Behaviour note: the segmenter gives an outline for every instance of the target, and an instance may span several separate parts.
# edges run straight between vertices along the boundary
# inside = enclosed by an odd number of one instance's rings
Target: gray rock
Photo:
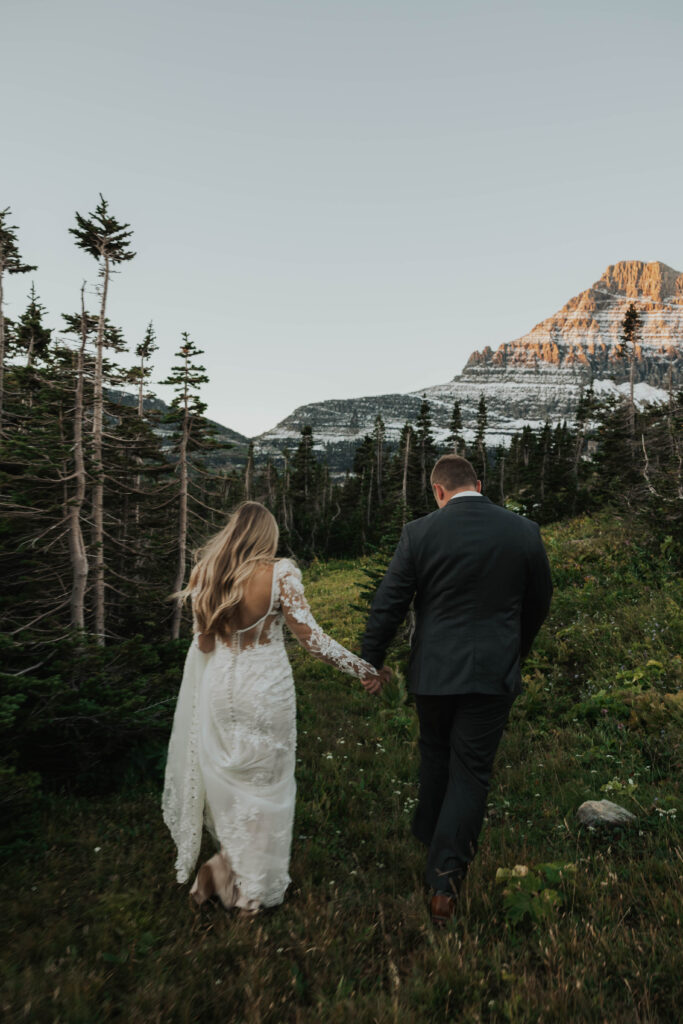
[[[587,826],[597,826],[601,825],[614,826],[628,825],[634,823],[637,819],[631,812],[607,799],[597,801],[592,800],[582,803],[577,810],[577,817],[580,823]]]

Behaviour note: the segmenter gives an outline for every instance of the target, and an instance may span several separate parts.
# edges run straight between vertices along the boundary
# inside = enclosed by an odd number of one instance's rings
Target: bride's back
[[[266,562],[256,566],[243,585],[243,595],[232,616],[228,635],[223,637],[223,642],[230,643],[233,636],[239,632],[239,645],[251,646],[260,641],[263,623],[271,607],[274,568],[274,563]],[[215,635],[200,632],[198,643],[200,649],[205,653],[213,652],[215,645]],[[253,626],[260,627],[251,634]],[[199,628],[195,622],[195,629]]]
[[[262,564],[256,566],[253,572],[245,582],[243,597],[238,605],[231,623],[233,631],[247,629],[265,616],[270,609],[274,568],[273,564]]]

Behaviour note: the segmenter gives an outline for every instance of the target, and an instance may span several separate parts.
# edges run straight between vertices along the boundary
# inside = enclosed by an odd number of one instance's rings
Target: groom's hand
[[[372,695],[377,695],[381,691],[382,685],[382,680],[381,673],[373,676],[361,679],[361,683],[366,692]]]
[[[392,671],[389,667],[384,665],[377,675],[361,680],[363,686],[366,691],[373,695],[379,694],[383,686],[390,681],[393,675]]]

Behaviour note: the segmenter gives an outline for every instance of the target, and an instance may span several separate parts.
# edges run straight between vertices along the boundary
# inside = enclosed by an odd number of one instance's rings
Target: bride
[[[162,803],[163,815],[177,848],[176,870],[178,882],[187,882],[198,858],[204,823],[220,847],[217,853],[200,867],[190,893],[198,906],[215,894],[225,906],[251,911],[281,903],[290,880],[288,873],[296,787],[294,775],[296,736],[294,683],[284,644],[283,623],[312,655],[360,679],[367,692],[377,694],[383,681],[377,670],[326,635],[313,618],[304,594],[300,571],[289,559],[275,559],[280,532],[272,514],[258,502],[248,501],[239,506],[223,529],[202,548],[182,598],[192,598],[194,638],[187,656],[170,739]]]

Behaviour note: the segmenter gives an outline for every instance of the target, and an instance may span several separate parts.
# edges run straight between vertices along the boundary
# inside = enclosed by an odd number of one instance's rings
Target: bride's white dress
[[[163,816],[177,847],[176,871],[178,882],[187,882],[196,864],[204,823],[221,846],[220,896],[225,904],[250,908],[280,904],[290,880],[288,872],[296,790],[294,773],[296,744],[295,695],[293,679],[284,644],[283,627],[285,623],[303,646],[315,656],[360,679],[376,674],[376,670],[325,634],[314,619],[305,597],[299,569],[289,560],[283,558],[274,564],[270,606],[265,615],[250,627],[232,633],[230,645],[217,640],[210,655],[200,652],[196,634],[187,656],[171,734],[162,803]]]

